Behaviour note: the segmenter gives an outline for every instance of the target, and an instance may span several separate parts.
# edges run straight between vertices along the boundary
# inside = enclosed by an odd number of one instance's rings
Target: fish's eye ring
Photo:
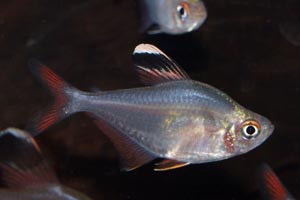
[[[250,140],[248,139],[252,139],[256,137],[260,134],[261,130],[261,128],[260,124],[256,121],[252,119],[248,120],[246,120],[246,121],[242,123],[241,128],[241,132],[244,138]]]
[[[184,2],[180,3],[177,7],[177,12],[181,20],[183,21],[187,19],[189,11],[189,7],[188,3]]]

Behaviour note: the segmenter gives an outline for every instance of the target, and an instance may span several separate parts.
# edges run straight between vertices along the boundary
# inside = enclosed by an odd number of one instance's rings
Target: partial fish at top
[[[190,32],[195,30],[199,28],[203,24],[207,17],[207,12],[204,3],[200,0],[140,0],[141,7],[142,23],[142,31],[146,31],[150,34],[164,33],[171,34],[182,34]]]
[[[66,117],[77,112],[87,112],[94,118],[97,125],[112,141],[119,152],[124,171],[134,169],[159,157],[166,159],[155,166],[155,170],[164,170],[176,168],[192,163],[203,163],[221,160],[245,153],[260,145],[272,134],[274,127],[268,119],[243,107],[221,91],[207,84],[192,80],[173,60],[153,45],[141,44],[136,47],[133,56],[134,63],[142,81],[149,86],[146,87],[108,91],[104,91],[93,93],[80,91],[71,86],[45,66],[35,61],[31,62],[31,69],[37,76],[50,90],[55,97],[55,102],[47,111],[35,118],[30,129],[35,134],[42,132],[53,124]]]
[[[60,184],[53,170],[49,165],[43,156],[38,146],[32,137],[24,131],[14,128],[9,128],[3,131],[0,131],[0,165],[2,182],[10,188],[0,188],[0,199],[7,200],[92,200],[85,195],[75,190]]]

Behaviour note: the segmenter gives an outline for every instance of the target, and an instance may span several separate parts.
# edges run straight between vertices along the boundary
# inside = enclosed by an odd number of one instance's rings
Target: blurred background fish
[[[221,160],[248,152],[262,143],[272,134],[274,127],[268,119],[241,106],[223,92],[207,84],[191,80],[189,76],[168,56],[153,45],[141,44],[136,47],[132,57],[140,78],[148,87],[91,93],[80,91],[70,85],[44,65],[36,61],[30,63],[32,72],[44,83],[55,97],[54,104],[34,119],[29,129],[34,134],[40,133],[58,121],[77,112],[88,112],[94,119],[99,128],[111,139],[120,155],[122,165],[124,170],[132,170],[157,158],[165,158],[165,160],[156,165],[155,170],[168,170],[194,163],[203,163]]]
[[[67,187],[60,184],[53,169],[52,169],[44,158],[37,144],[31,136],[24,131],[14,128],[9,128],[0,132],[0,165],[2,182],[9,188],[5,188],[0,189],[0,198],[7,200],[91,200],[87,196],[73,189]]]
[[[280,32],[285,39],[292,44],[296,46],[300,46],[300,22],[292,21],[288,21],[284,22],[283,21],[280,25],[279,23],[279,28]]]
[[[281,182],[274,172],[267,164],[263,164],[260,168],[259,173],[259,180],[261,193],[265,200],[296,200],[286,189]]]
[[[200,0],[141,0],[140,2],[142,21],[142,26],[141,31],[145,31],[150,34],[164,33],[171,34],[182,34],[193,31],[199,28],[203,24],[207,17],[207,12],[204,3]]]

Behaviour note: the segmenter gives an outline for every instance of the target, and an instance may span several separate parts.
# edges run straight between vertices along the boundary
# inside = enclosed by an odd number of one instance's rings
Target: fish
[[[119,154],[121,169],[127,171],[135,169],[158,158],[163,158],[161,162],[156,163],[154,170],[161,171],[182,167],[189,164],[204,163],[222,160],[248,152],[263,143],[273,132],[274,126],[267,118],[243,107],[223,92],[208,84],[193,80],[189,76],[176,62],[155,46],[150,44],[139,44],[133,52],[133,61],[137,74],[146,87],[141,87],[108,91],[88,92],[80,91],[70,85],[45,65],[36,60],[31,60],[29,66],[34,75],[48,88],[54,97],[54,103],[45,111],[40,113],[29,122],[28,129],[35,136],[59,121],[77,112],[85,112],[92,118],[102,132],[111,140]]]
[[[0,163],[1,177],[3,184],[8,188],[0,188],[0,193],[1,199],[10,200],[84,200],[91,200],[89,197],[73,189],[62,185],[59,181],[53,169],[44,157],[38,145],[28,132],[15,128],[8,128],[0,132]]]
[[[260,167],[259,172],[259,179],[261,195],[267,200],[296,200],[287,190],[279,179],[269,165],[265,164],[264,164]]]
[[[207,11],[203,1],[199,0],[171,0],[173,1],[165,0],[141,0],[140,3],[142,19],[142,23],[141,32],[147,32],[148,34],[152,34],[165,33],[174,35],[187,33],[198,29],[205,21],[207,17]]]
[[[279,24],[279,29],[282,36],[290,43],[295,46],[300,46],[300,22],[292,21],[286,21],[288,22],[283,22]]]

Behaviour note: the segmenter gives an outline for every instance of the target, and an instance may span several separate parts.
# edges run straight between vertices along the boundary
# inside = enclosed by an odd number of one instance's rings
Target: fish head
[[[204,3],[200,0],[175,0],[170,7],[171,9],[170,16],[166,17],[165,13],[162,17],[167,19],[168,20],[163,23],[165,24],[159,24],[161,25],[164,32],[171,34],[182,34],[193,31],[197,29],[203,24],[207,17],[207,12]]]
[[[232,122],[231,128],[225,134],[224,139],[224,143],[226,148],[230,153],[234,155],[238,155],[246,153],[260,145],[273,133],[274,129],[274,125],[265,117],[249,110],[243,108],[239,108],[235,113],[234,122]]]

